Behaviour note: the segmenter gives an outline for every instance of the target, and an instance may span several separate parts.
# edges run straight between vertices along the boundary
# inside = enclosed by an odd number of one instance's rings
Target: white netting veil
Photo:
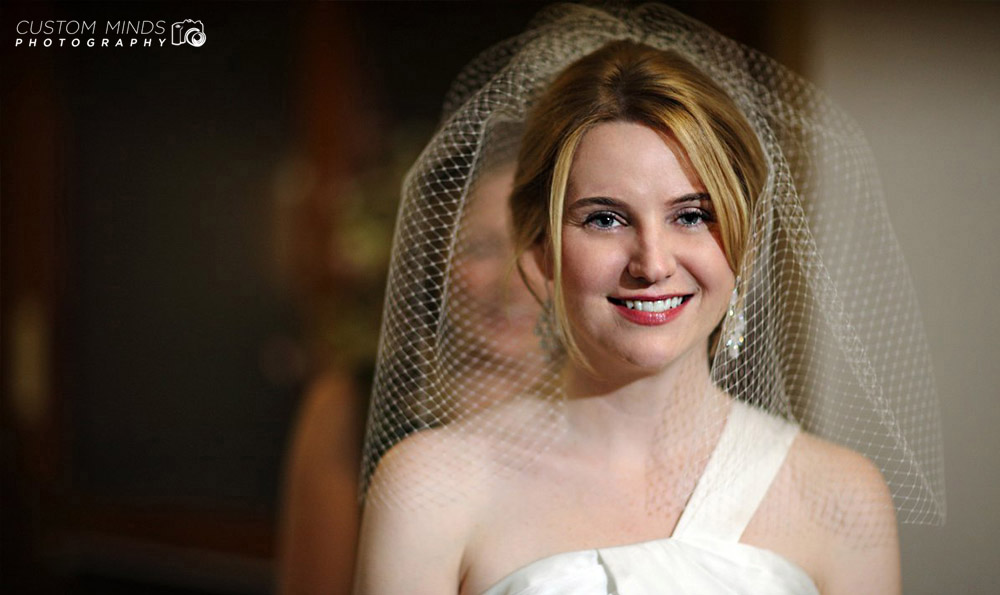
[[[646,508],[671,513],[683,507],[706,465],[733,402],[744,404],[800,426],[820,447],[794,449],[772,491],[773,527],[787,521],[788,509],[797,507],[822,526],[850,527],[866,539],[881,532],[861,515],[843,516],[858,502],[878,498],[854,487],[857,461],[846,453],[862,454],[882,474],[902,522],[942,522],[945,508],[939,413],[928,351],[914,291],[887,216],[873,157],[858,127],[809,84],[771,60],[666,7],[654,4],[619,10],[559,4],[540,12],[526,32],[483,52],[457,78],[445,102],[444,120],[404,181],[388,281],[381,338],[362,469],[363,495],[391,506],[414,506],[472,496],[514,480],[560,444],[573,413],[564,390],[564,371],[569,362],[547,298],[545,277],[529,253],[519,258],[523,276],[516,271],[510,202],[522,136],[533,105],[563,69],[615,40],[628,40],[679,55],[723,89],[749,124],[763,152],[767,177],[753,201],[733,300],[712,340],[710,385],[678,383],[673,395],[659,395],[662,416],[650,441]],[[385,464],[398,468],[390,480],[380,481]],[[735,469],[754,461],[731,461]]]

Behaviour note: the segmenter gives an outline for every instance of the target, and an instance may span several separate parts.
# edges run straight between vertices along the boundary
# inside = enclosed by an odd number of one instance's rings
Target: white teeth
[[[625,300],[624,303],[629,309],[647,312],[663,312],[667,310],[675,308],[680,305],[683,301],[681,297],[674,297],[665,300],[649,301],[639,301]]]

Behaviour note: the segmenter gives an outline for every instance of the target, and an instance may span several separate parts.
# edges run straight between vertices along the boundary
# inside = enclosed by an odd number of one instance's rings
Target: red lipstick
[[[628,321],[644,326],[658,326],[669,322],[678,316],[689,301],[690,295],[684,296],[667,296],[652,298],[643,298],[640,300],[628,300],[633,301],[653,302],[661,300],[670,299],[674,297],[681,297],[682,301],[679,305],[661,312],[650,312],[630,308],[625,304],[625,300],[620,298],[609,298],[609,302],[614,305],[619,314]]]

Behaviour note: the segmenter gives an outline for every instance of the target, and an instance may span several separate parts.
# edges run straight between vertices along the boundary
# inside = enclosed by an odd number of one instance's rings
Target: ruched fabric
[[[705,539],[694,541],[667,538],[658,540],[622,546],[557,554],[532,563],[512,573],[486,591],[483,595],[569,595],[735,594],[804,595],[818,595],[819,591],[805,571],[776,553],[744,544]]]

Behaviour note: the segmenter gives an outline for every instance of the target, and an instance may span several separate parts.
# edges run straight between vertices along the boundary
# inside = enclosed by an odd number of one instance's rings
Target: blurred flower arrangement
[[[372,159],[370,165],[346,176],[324,175],[314,161],[298,156],[290,158],[279,168],[275,180],[274,195],[276,199],[276,251],[279,271],[284,282],[304,307],[304,347],[313,359],[311,369],[335,366],[353,370],[369,368],[376,352],[392,236],[403,176],[416,157],[429,132],[427,125],[411,124],[400,127],[388,138],[381,158]]]

